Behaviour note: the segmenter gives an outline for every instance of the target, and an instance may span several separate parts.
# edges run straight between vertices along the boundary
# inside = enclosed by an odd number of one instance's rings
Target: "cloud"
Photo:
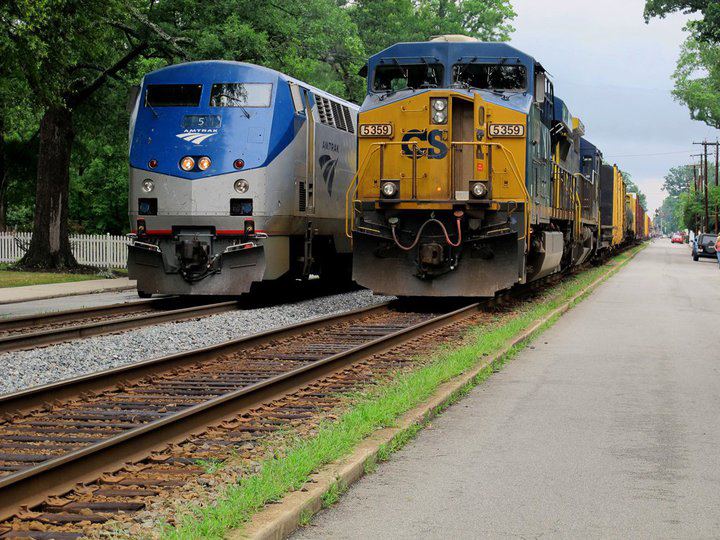
[[[586,137],[600,147],[610,162],[615,162],[633,175],[633,179],[646,194],[651,213],[660,206],[665,195],[660,189],[665,175],[671,167],[691,162],[690,154],[698,152],[691,142],[720,137],[720,133],[702,123],[691,120],[687,108],[672,99],[672,77],[681,44],[686,36],[682,29],[689,18],[679,14],[662,19],[654,19],[646,25],[643,18],[644,0],[511,0],[518,15],[511,43],[536,58],[551,74],[557,95],[563,98],[574,115],[581,118],[586,127]]]

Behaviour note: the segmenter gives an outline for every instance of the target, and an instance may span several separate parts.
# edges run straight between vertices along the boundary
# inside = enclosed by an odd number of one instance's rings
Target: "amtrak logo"
[[[338,160],[338,158],[332,159],[330,155],[325,154],[319,157],[319,162],[324,180],[327,186],[328,193],[331,197],[334,179],[335,171]]]
[[[208,133],[206,132],[187,132],[176,134],[176,137],[180,138],[186,141],[186,142],[190,142],[196,145],[199,145],[206,140],[212,136],[217,134],[217,131]]]

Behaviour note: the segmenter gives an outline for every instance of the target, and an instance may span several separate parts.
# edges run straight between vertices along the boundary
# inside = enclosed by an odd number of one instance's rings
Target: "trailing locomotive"
[[[359,116],[358,178],[348,192],[348,230],[354,241],[353,279],[376,292],[404,296],[458,296],[489,297],[516,284],[530,282],[588,261],[600,245],[599,181],[602,158],[599,150],[583,139],[584,127],[557,96],[540,62],[505,43],[485,43],[460,36],[446,36],[422,43],[398,43],[370,58],[367,64],[368,91]]]
[[[146,74],[135,98],[130,127],[130,178],[129,213],[134,239],[129,248],[128,268],[130,277],[137,280],[140,296],[162,293],[189,295],[237,295],[248,292],[258,282],[318,275],[322,278],[337,279],[350,274],[351,247],[344,230],[344,197],[355,171],[357,106],[276,71],[246,63],[217,61],[183,63]]]

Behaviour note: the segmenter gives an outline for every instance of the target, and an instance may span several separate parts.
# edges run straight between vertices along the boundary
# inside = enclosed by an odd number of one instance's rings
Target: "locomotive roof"
[[[514,60],[526,66],[530,74],[535,66],[544,69],[534,58],[506,43],[496,42],[466,41],[437,41],[423,42],[403,42],[395,44],[370,57],[366,68],[372,69],[378,64],[390,61],[404,59],[410,61],[429,61],[433,59],[446,65],[472,61],[483,61],[492,62],[501,59]]]
[[[315,94],[341,103],[355,110],[359,109],[357,105],[276,70],[250,63],[222,60],[203,60],[173,64],[146,74],[144,78],[144,82],[155,83],[188,83],[190,77],[198,81],[210,78],[215,82],[219,82],[216,76],[225,77],[231,76],[236,73],[252,71],[264,76],[266,81],[278,79],[294,83],[310,90]],[[221,82],[233,82],[228,79]]]
[[[581,155],[586,156],[590,155],[591,156],[602,156],[602,151],[595,145],[583,137],[580,140],[580,149]]]

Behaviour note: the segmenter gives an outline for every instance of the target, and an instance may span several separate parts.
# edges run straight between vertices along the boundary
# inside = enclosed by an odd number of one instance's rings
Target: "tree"
[[[374,54],[396,42],[424,41],[435,35],[446,34],[462,34],[488,41],[506,41],[512,31],[510,21],[516,16],[508,0],[358,0],[350,2],[345,2],[352,19],[358,27],[365,47],[369,54]]]
[[[633,181],[631,174],[621,170],[621,173],[626,185],[626,189],[628,193],[636,193],[641,205],[644,209],[647,209],[647,201],[646,196]]]
[[[13,0],[0,6],[0,29],[8,38],[8,60],[20,66],[24,81],[37,106],[43,111],[40,123],[33,236],[29,249],[20,264],[32,268],[70,268],[78,266],[71,251],[68,235],[68,204],[70,167],[74,138],[73,113],[139,56],[179,51],[176,41],[149,20],[140,3],[118,0],[95,2],[91,0]]]
[[[700,40],[708,42],[720,42],[720,4],[715,0],[646,0],[645,11],[645,16],[646,22],[655,17],[663,18],[670,13],[679,12],[690,14],[700,13],[702,16],[701,20],[692,21],[687,25]]]
[[[671,168],[668,173],[664,178],[662,189],[670,195],[675,197],[688,190],[690,186],[694,184],[694,176],[693,167],[689,165],[685,165]]]
[[[688,107],[692,118],[703,122],[715,128],[720,128],[720,3],[716,0],[646,0],[645,17],[647,23],[653,17],[663,17],[674,12],[681,12],[687,14],[701,14],[701,19],[688,22],[686,28],[691,34],[682,46],[676,70],[673,76],[675,85],[673,96]]]
[[[156,15],[163,25],[171,27],[176,34],[186,36],[194,45],[188,48],[189,58],[198,60],[221,59],[251,62],[282,71],[343,97],[350,97],[363,87],[362,79],[357,75],[366,55],[357,27],[348,14],[348,10],[341,7],[336,0],[286,0],[270,2],[258,2],[254,0],[221,0],[200,4],[193,0],[176,0],[158,4]]]
[[[676,70],[673,76],[675,87],[673,91],[673,96],[688,107],[692,119],[702,121],[716,129],[720,129],[720,46],[696,39],[691,37],[685,41],[682,47]]]
[[[662,204],[657,213],[660,223],[662,226],[662,233],[669,234],[680,229],[677,214],[677,209],[680,202],[680,196],[669,195],[664,199]]]

